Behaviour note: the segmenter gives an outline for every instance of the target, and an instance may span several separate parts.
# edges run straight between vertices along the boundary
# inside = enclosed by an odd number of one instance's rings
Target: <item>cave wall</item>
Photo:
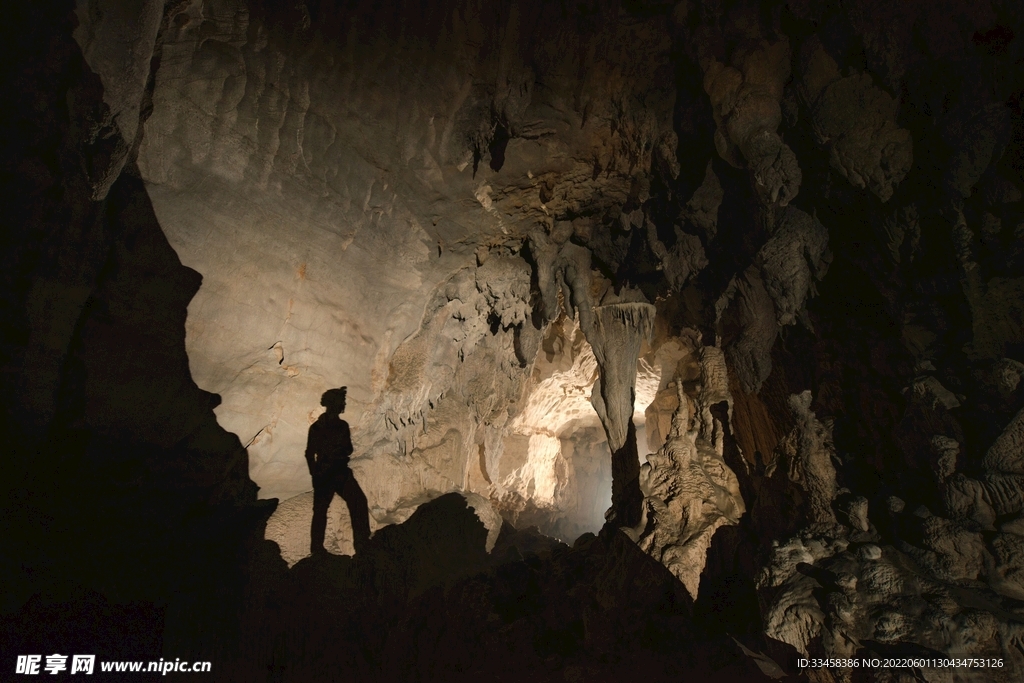
[[[165,60],[155,74],[154,115],[147,120],[138,160],[162,224],[183,260],[208,278],[191,305],[188,332],[191,366],[199,383],[224,397],[217,416],[250,447],[254,477],[267,497],[293,495],[309,488],[299,451],[320,392],[332,385],[350,386],[350,419],[361,451],[386,438],[395,450],[398,439],[380,429],[381,421],[410,422],[446,389],[442,382],[422,396],[385,398],[390,384],[401,384],[391,354],[427,321],[434,289],[461,268],[474,267],[474,253],[534,227],[626,197],[656,138],[672,116],[668,55],[670,41],[653,18],[620,17],[607,26],[563,20],[563,10],[543,3],[496,6],[457,3],[399,6],[384,11],[369,4],[322,5],[285,11],[241,3],[185,4],[175,10],[161,41]],[[618,71],[614,83],[596,76]]]
[[[257,503],[244,446],[218,424],[212,409],[219,398],[197,387],[189,375],[184,333],[187,304],[203,281],[199,273],[183,266],[162,231],[137,168],[133,150],[147,110],[145,88],[155,56],[152,43],[126,71],[132,86],[114,93],[90,67],[73,36],[77,22],[73,3],[53,2],[21,7],[12,19],[13,34],[5,38],[3,82],[12,99],[11,135],[4,134],[4,186],[10,190],[3,240],[3,387],[4,475],[3,647],[6,652],[67,650],[88,643],[99,657],[160,655],[169,603],[186,594],[201,603],[239,580],[238,553],[272,510]],[[114,28],[129,32],[136,29],[121,23]],[[116,49],[102,57],[117,61]]]

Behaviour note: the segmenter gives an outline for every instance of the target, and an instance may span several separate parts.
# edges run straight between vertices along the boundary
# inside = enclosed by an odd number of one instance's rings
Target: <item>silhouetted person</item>
[[[370,536],[367,500],[348,464],[353,448],[348,424],[339,415],[345,410],[347,387],[329,390],[322,395],[321,403],[327,410],[310,426],[305,454],[313,482],[314,493],[313,514],[311,529],[311,550],[312,554],[325,553],[324,542],[328,509],[336,492],[344,499],[349,510],[353,533],[353,542],[357,553],[365,548]]]

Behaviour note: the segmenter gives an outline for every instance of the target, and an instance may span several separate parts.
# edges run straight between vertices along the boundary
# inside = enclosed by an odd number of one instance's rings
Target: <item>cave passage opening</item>
[[[551,324],[539,351],[531,378],[532,386],[523,409],[511,423],[503,438],[497,476],[504,493],[499,509],[516,526],[536,526],[541,532],[570,543],[584,533],[596,533],[604,525],[612,500],[612,458],[605,430],[591,400],[599,375],[599,367],[592,348],[580,326],[578,318],[563,316]],[[655,400],[662,380],[662,368],[643,357],[637,361],[633,419],[639,464],[643,465],[656,447],[649,442],[646,426],[646,411]]]

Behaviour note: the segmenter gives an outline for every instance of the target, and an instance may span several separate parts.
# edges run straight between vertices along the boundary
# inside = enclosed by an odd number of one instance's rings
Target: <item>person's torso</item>
[[[352,449],[350,433],[347,423],[341,420],[335,421],[319,420],[311,426],[311,444],[317,457],[317,461],[326,466],[343,466],[347,465]]]

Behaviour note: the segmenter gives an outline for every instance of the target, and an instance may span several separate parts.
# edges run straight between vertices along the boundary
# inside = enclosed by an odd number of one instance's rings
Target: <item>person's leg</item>
[[[338,493],[345,501],[349,511],[353,534],[353,544],[357,553],[366,548],[370,538],[370,531],[367,499],[354,475],[349,471],[343,481],[339,481]]]
[[[335,491],[330,486],[314,486],[313,514],[310,535],[310,548],[312,554],[325,552],[324,545],[328,509],[333,498]]]

